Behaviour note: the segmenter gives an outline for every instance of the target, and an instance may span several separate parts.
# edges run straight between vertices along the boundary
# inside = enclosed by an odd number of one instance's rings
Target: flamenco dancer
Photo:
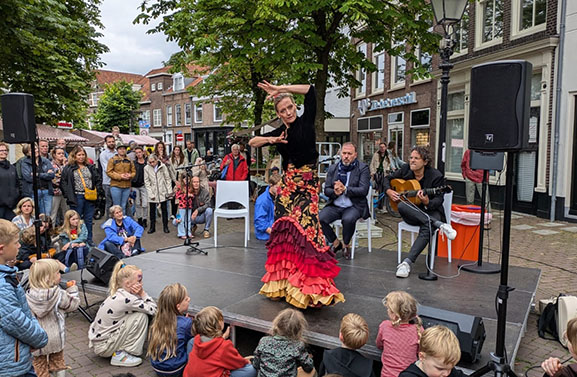
[[[275,200],[275,219],[267,246],[268,256],[265,266],[266,272],[262,279],[264,284],[259,293],[273,299],[284,297],[289,304],[299,308],[316,307],[343,302],[344,297],[334,284],[334,279],[340,271],[333,252],[325,244],[324,236],[318,219],[318,178],[316,174],[316,167],[318,156],[314,123],[316,112],[316,93],[313,85],[287,85],[277,86],[264,81],[258,86],[268,93],[268,99],[274,99],[275,111],[283,123],[279,128],[261,136],[256,136],[249,141],[250,147],[259,147],[267,145],[275,145],[282,158],[284,173],[278,195]],[[297,109],[292,94],[305,94],[304,113],[297,117]]]

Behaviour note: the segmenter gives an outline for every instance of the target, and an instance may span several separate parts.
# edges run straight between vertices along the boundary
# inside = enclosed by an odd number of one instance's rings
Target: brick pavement
[[[511,234],[510,261],[512,265],[542,269],[542,275],[536,296],[537,300],[554,296],[561,292],[577,295],[577,275],[572,271],[577,271],[577,255],[570,254],[577,242],[577,235],[573,224],[559,223],[564,226],[551,227],[542,219],[517,213],[512,220],[512,226],[527,225],[519,227],[528,229],[513,229]],[[109,365],[109,360],[94,356],[88,348],[86,333],[90,324],[77,311],[67,318],[67,345],[64,356],[71,367],[68,376],[112,376],[117,373],[131,372],[137,376],[154,376],[148,361],[138,368],[118,368]],[[545,357],[554,356],[566,359],[569,355],[568,351],[557,342],[544,340],[538,337],[536,328],[537,314],[531,313],[528,320],[527,332],[522,339],[515,364],[516,373],[522,373],[531,366],[539,364]],[[373,248],[380,248],[396,253],[396,232],[398,220],[385,214],[378,216],[378,226],[383,228],[383,238],[373,240]],[[169,235],[157,232],[153,236],[145,235],[142,243],[149,251],[170,244],[179,244],[172,227]],[[501,218],[498,211],[488,235],[491,247],[490,256],[492,262],[498,262],[500,245],[500,234]],[[219,233],[242,232],[243,228],[242,220],[220,221]],[[559,232],[551,235],[541,235],[533,232],[546,229]],[[540,369],[529,371],[529,377],[542,376]],[[89,302],[95,302],[99,300],[97,296],[89,295]],[[103,233],[95,228],[95,240]],[[361,245],[366,244],[366,240],[361,240]],[[410,242],[407,236],[404,242]],[[515,282],[509,282],[513,287]],[[485,348],[485,352],[492,351]]]

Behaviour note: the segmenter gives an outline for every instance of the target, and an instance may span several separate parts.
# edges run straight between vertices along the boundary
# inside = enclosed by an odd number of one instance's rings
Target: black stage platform
[[[499,282],[499,274],[487,275],[462,272],[459,277],[429,282],[418,279],[418,274],[425,271],[425,256],[419,258],[409,278],[399,279],[395,277],[397,258],[396,251],[374,249],[371,254],[364,248],[358,248],[352,261],[340,260],[341,271],[336,280],[336,285],[344,294],[346,302],[318,309],[306,309],[304,313],[309,323],[308,343],[327,348],[333,348],[340,345],[338,338],[340,321],[346,313],[353,312],[360,314],[367,320],[370,328],[370,342],[361,350],[365,355],[380,361],[380,351],[374,346],[379,323],[387,316],[381,300],[389,292],[395,290],[407,290],[423,305],[483,317],[487,333],[481,360],[475,364],[459,364],[464,368],[475,369],[485,364],[489,359],[489,352],[495,351],[496,325],[495,298]],[[273,319],[279,311],[290,306],[283,301],[274,302],[258,294],[266,260],[266,249],[263,241],[251,240],[247,249],[242,247],[243,234],[219,235],[219,245],[235,245],[212,248],[213,239],[202,240],[201,247],[208,251],[208,255],[187,255],[183,247],[155,253],[151,252],[131,258],[125,262],[139,266],[143,270],[145,290],[156,299],[163,287],[174,282],[179,282],[186,286],[191,299],[190,312],[196,312],[207,305],[214,305],[222,309],[228,324],[265,333],[269,330]],[[507,319],[506,347],[510,361],[514,361],[540,277],[540,270],[511,266],[509,273],[509,285],[516,289],[510,294]],[[446,259],[438,258],[435,264],[435,271],[443,275],[456,275],[459,260],[448,264]],[[87,291],[103,293],[107,290],[86,271],[84,277]],[[62,279],[79,279],[79,272],[65,274]]]

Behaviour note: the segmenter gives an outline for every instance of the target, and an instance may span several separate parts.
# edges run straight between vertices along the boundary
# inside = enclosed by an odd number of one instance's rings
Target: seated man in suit
[[[368,165],[358,160],[356,146],[352,143],[348,142],[343,144],[340,153],[341,161],[330,166],[327,173],[324,192],[329,199],[327,204],[319,214],[319,218],[323,232],[329,243],[334,253],[344,247],[343,255],[346,259],[350,259],[350,243],[355,230],[356,223],[359,218],[365,219],[369,217],[369,209],[366,198],[370,185],[370,175]],[[338,240],[335,233],[330,224],[340,218],[343,226],[343,242]]]
[[[410,274],[411,266],[430,241],[430,238],[438,227],[451,241],[456,237],[456,231],[446,222],[443,206],[444,195],[442,193],[430,197],[420,190],[417,195],[421,202],[419,206],[401,201],[399,193],[392,189],[390,183],[392,179],[417,180],[422,189],[441,187],[445,184],[445,178],[440,171],[430,166],[431,159],[429,150],[421,145],[412,148],[408,164],[403,165],[400,169],[385,177],[384,190],[391,200],[398,203],[398,210],[404,221],[408,224],[420,227],[419,233],[410,250],[409,255],[402,263],[397,266],[396,277],[405,278]]]

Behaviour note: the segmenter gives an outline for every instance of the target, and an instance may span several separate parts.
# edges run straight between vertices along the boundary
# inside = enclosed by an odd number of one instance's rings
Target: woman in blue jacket
[[[100,226],[105,232],[105,238],[99,243],[98,247],[116,256],[120,259],[138,254],[145,251],[141,246],[140,240],[143,232],[143,227],[131,218],[127,216],[124,216],[122,208],[118,205],[114,205],[109,209],[110,218]]]
[[[255,235],[258,240],[269,240],[271,230],[274,220],[274,200],[276,196],[279,185],[281,179],[281,175],[271,175],[269,179],[269,186],[257,199],[255,203],[255,212],[254,217]]]

